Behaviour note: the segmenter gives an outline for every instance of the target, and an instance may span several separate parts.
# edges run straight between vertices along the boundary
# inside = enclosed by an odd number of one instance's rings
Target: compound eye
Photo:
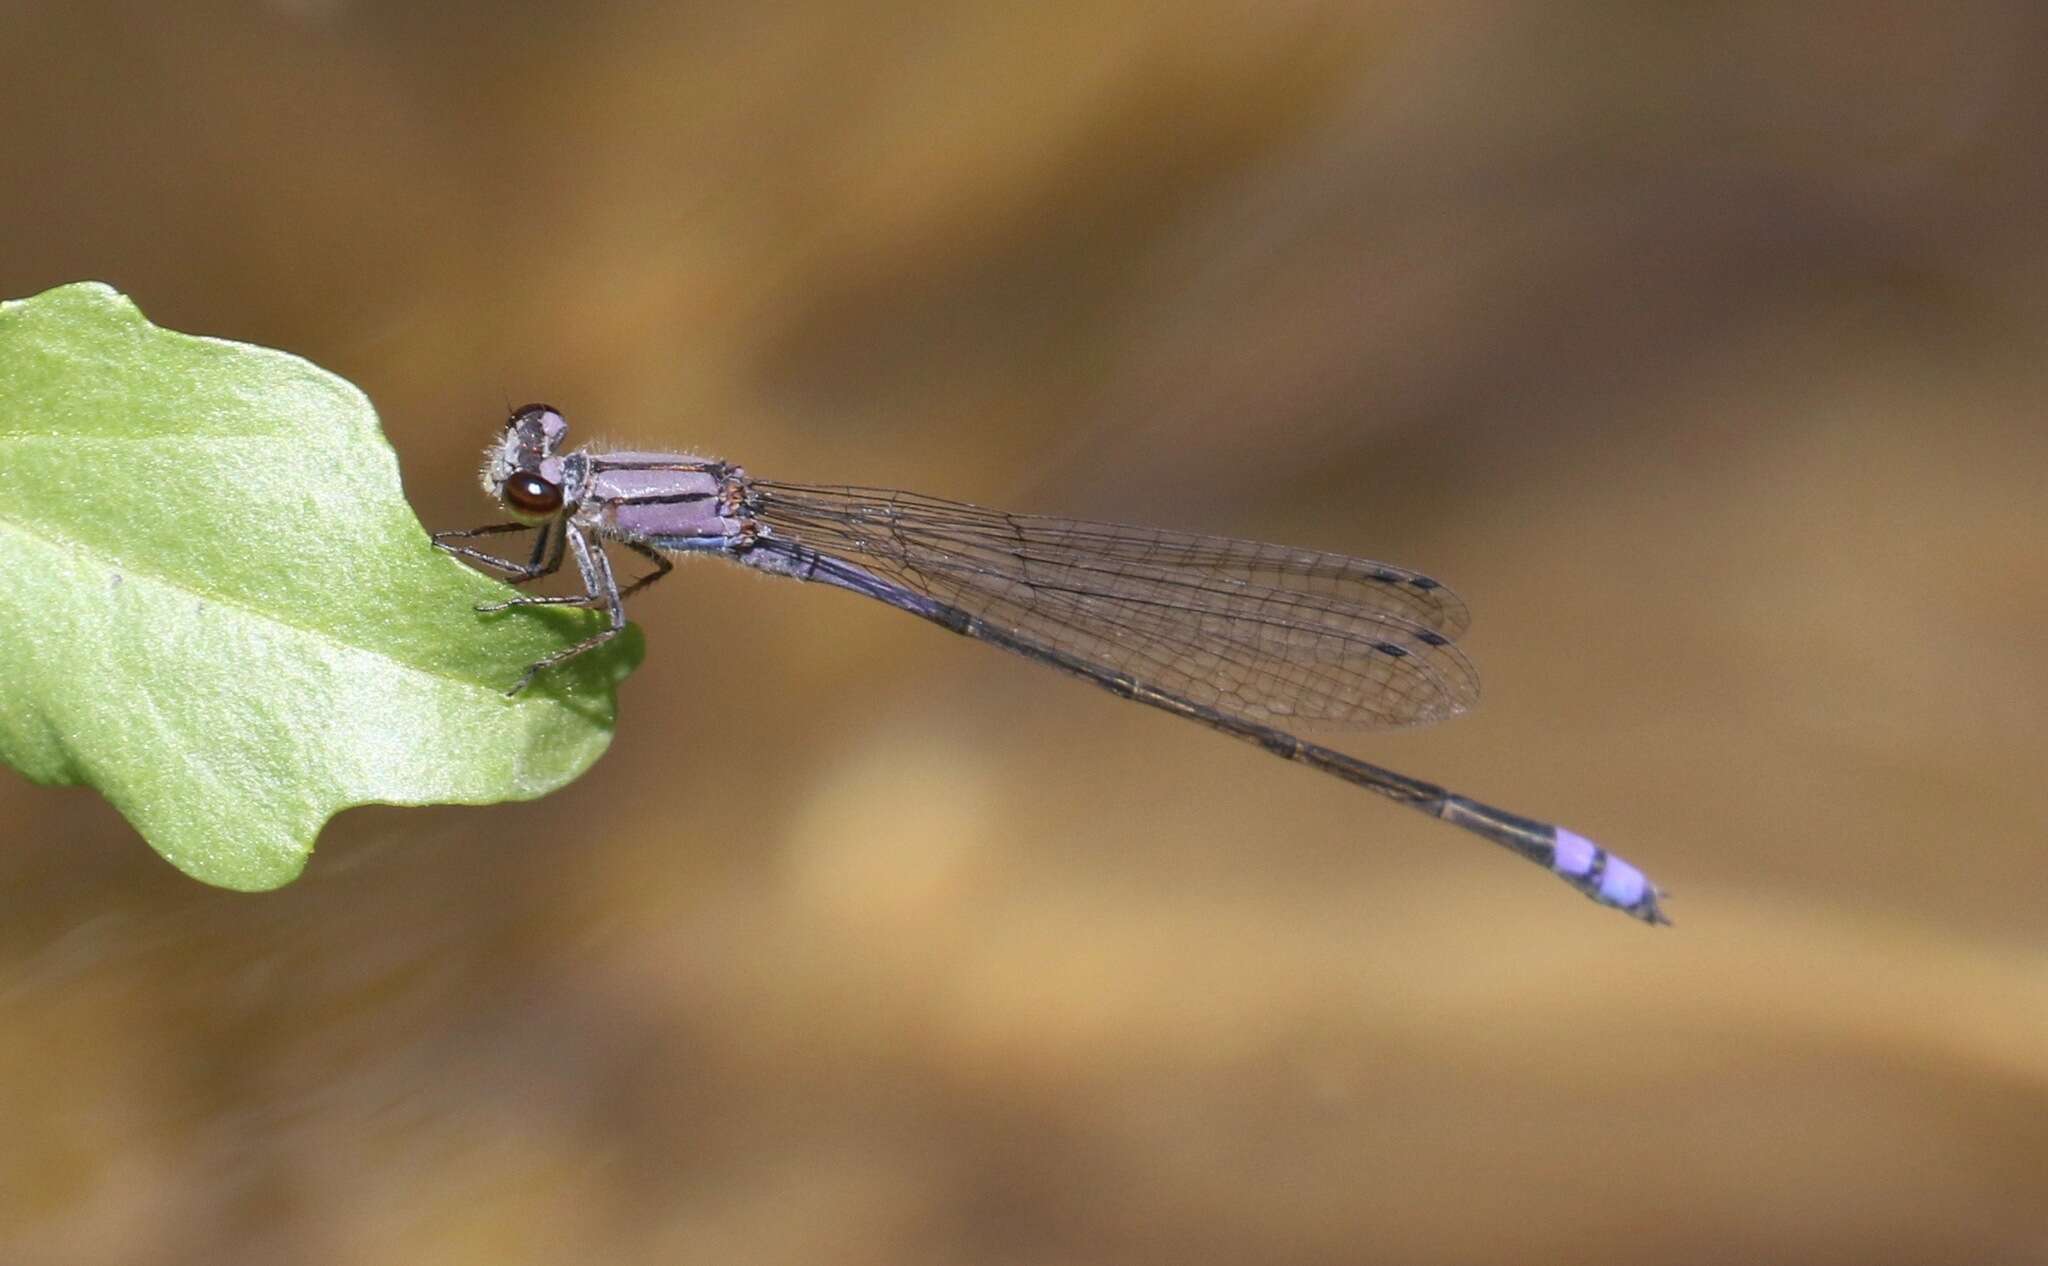
[[[506,481],[501,494],[505,504],[515,512],[536,516],[549,515],[559,510],[564,502],[561,486],[549,481],[529,470],[513,473]]]

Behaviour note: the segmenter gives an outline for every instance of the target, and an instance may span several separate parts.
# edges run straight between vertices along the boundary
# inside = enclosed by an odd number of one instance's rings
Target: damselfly
[[[539,674],[616,637],[625,627],[624,600],[670,572],[672,554],[711,553],[762,572],[844,588],[1073,675],[1118,695],[1189,719],[1400,802],[1494,842],[1547,868],[1588,897],[1652,924],[1666,923],[1657,890],[1636,867],[1565,828],[1507,812],[1294,736],[1281,723],[1395,727],[1447,719],[1476,702],[1477,676],[1455,642],[1469,624],[1465,606],[1448,588],[1417,572],[1336,554],[1181,532],[998,511],[896,490],[762,481],[723,461],[676,453],[562,450],[568,426],[558,411],[539,403],[515,410],[486,455],[482,481],[516,521],[434,536],[439,547],[524,583],[549,575],[573,556],[585,592],[564,597],[522,597],[478,608],[485,613],[554,603],[596,608],[609,618],[596,634],[529,667],[509,693],[517,694]],[[525,529],[538,534],[525,563],[458,542]],[[603,545],[612,542],[646,559],[652,570],[621,587]]]

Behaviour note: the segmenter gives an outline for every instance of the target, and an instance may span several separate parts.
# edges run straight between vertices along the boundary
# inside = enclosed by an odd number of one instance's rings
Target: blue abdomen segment
[[[1658,903],[1659,891],[1637,867],[1565,827],[1554,827],[1553,855],[1550,864],[1553,871],[1594,901],[1624,911],[1653,924],[1669,924]]]
[[[1571,830],[1519,815],[1424,784],[1416,784],[1415,804],[1438,817],[1491,840],[1543,866],[1596,903],[1621,911],[1652,925],[1670,924],[1658,903],[1662,893],[1636,866]]]

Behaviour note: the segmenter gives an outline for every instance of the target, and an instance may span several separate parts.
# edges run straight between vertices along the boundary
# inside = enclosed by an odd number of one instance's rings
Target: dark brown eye
[[[563,503],[562,487],[529,470],[513,473],[506,481],[501,494],[505,504],[516,512],[531,515],[547,515],[559,510]]]

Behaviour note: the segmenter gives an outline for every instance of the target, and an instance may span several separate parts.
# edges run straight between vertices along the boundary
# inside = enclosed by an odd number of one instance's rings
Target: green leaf
[[[94,786],[175,866],[206,882],[249,891],[276,887],[299,874],[321,826],[340,808],[363,803],[487,802],[541,796],[580,775],[609,744],[617,684],[640,658],[637,630],[543,678],[516,700],[503,695],[526,664],[595,630],[594,613],[555,609],[480,616],[472,609],[509,591],[435,550],[402,495],[395,458],[364,395],[348,383],[288,353],[157,329],[123,296],[99,284],[75,284],[0,306],[0,758],[37,782]]]

